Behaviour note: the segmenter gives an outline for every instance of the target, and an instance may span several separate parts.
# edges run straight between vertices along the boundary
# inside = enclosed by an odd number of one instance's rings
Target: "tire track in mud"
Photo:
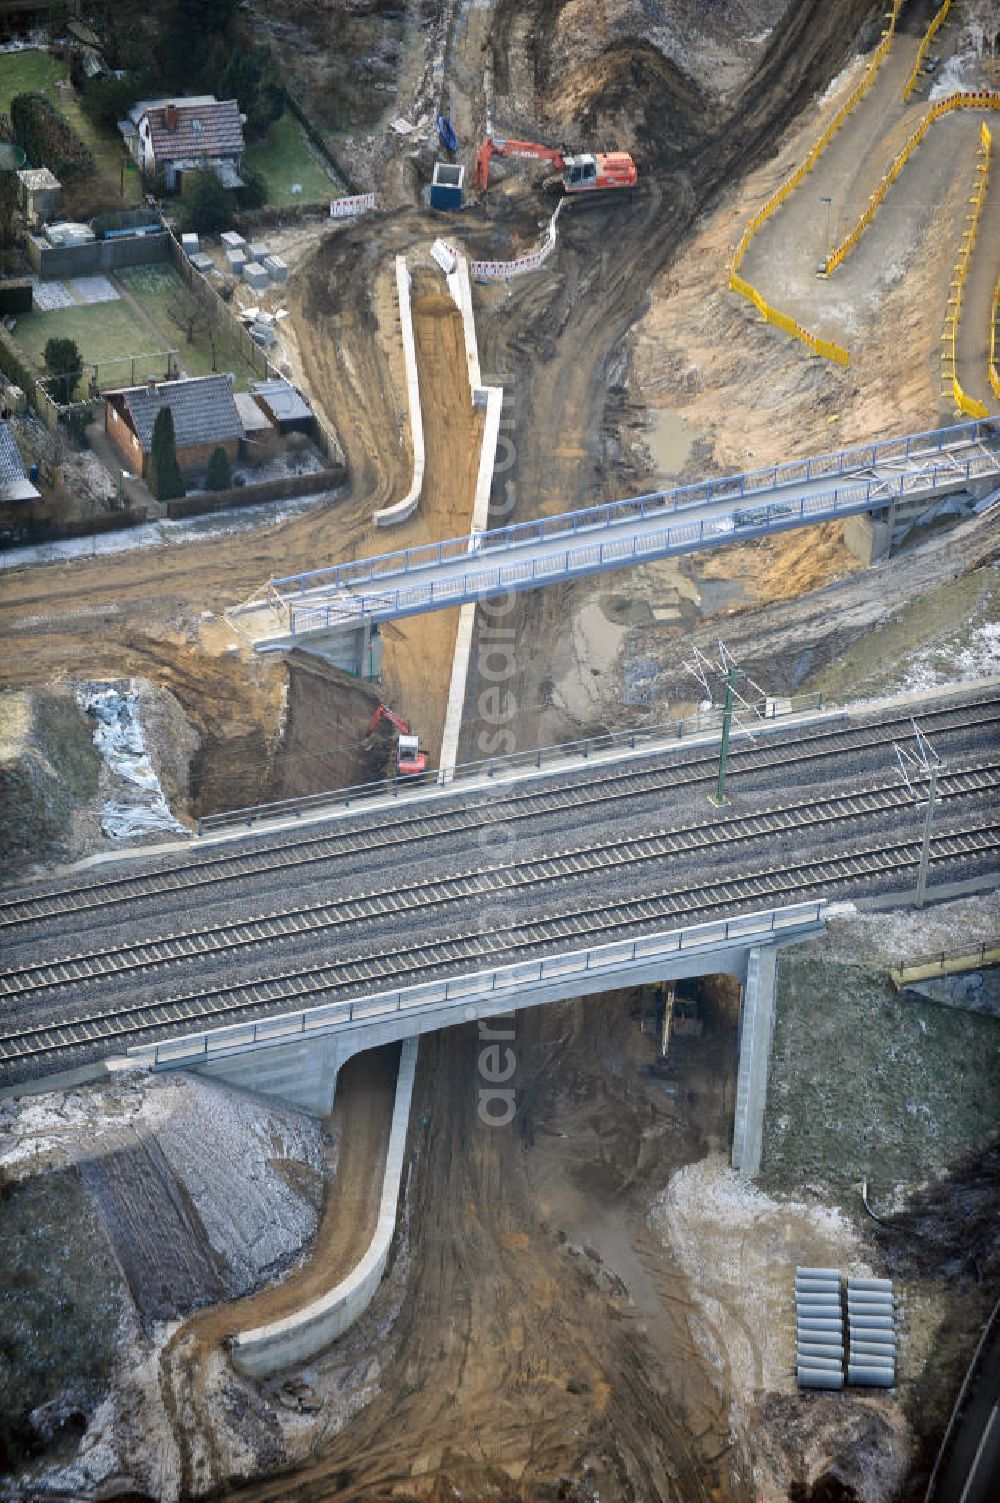
[[[699,1375],[704,1364],[688,1326],[684,1276],[649,1236],[644,1249],[663,1286],[664,1325],[651,1337],[648,1307],[637,1308],[612,1264],[559,1229],[569,1203],[557,1197],[560,1182],[584,1175],[579,1188],[602,1217],[643,1215],[649,1186],[662,1183],[674,1167],[699,1155],[705,1128],[725,1098],[727,1071],[682,1135],[657,1133],[651,1153],[640,1130],[665,1101],[633,1074],[639,1035],[619,998],[517,1016],[518,1117],[508,1130],[487,1129],[477,1120],[477,1036],[471,1027],[429,1037],[422,1046],[410,1148],[416,1159],[407,1201],[413,1265],[394,1330],[364,1344],[384,1367],[380,1392],[306,1465],[239,1488],[231,1497],[272,1501],[289,1493],[316,1502],[414,1497],[542,1497],[564,1477],[572,1499],[589,1465],[602,1498],[684,1503],[733,1496],[733,1457],[722,1371],[711,1384]],[[555,1203],[533,1169],[539,1153],[556,1152]],[[639,1154],[650,1157],[633,1196],[620,1197]],[[729,1045],[725,1030],[705,1054],[702,1071]],[[382,1327],[376,1300],[368,1330]],[[622,1077],[622,1057],[634,1063]]]

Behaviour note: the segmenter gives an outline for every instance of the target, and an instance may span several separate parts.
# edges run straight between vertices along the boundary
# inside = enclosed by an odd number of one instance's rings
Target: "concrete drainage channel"
[[[309,1361],[343,1333],[360,1317],[372,1300],[384,1274],[395,1226],[419,1040],[413,1037],[402,1042],[391,1127],[377,1225],[367,1252],[350,1274],[326,1294],[290,1316],[238,1334],[231,1348],[234,1367],[246,1376],[262,1378]]]

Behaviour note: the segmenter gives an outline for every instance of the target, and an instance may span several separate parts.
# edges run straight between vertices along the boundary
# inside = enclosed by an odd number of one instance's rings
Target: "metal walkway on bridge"
[[[674,555],[867,512],[881,513],[894,504],[924,501],[977,485],[982,489],[1000,474],[1000,426],[987,420],[876,443],[744,474],[648,494],[583,510],[272,580],[270,598],[275,626],[257,645],[284,645],[289,639],[408,616]]]

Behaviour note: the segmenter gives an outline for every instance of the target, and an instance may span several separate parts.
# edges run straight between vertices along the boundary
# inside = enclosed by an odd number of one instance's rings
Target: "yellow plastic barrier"
[[[992,137],[988,126],[983,121],[976,171],[975,189],[969,201],[972,206],[952,284],[953,291],[949,303],[942,340],[945,347],[942,351],[942,364],[951,368],[945,371],[946,379],[950,378],[951,394],[960,413],[975,419],[985,419],[989,414],[986,405],[965,393],[958,378],[956,348],[964,287],[978,231],[980,216],[988,185]]]
[[[998,335],[998,320],[1000,320],[1000,279],[999,277],[994,290],[992,302],[990,340],[990,352],[988,372],[991,386],[995,395],[1000,399],[1000,335]]]
[[[912,72],[903,91],[903,102],[907,101],[919,82],[927,52],[935,35],[943,24],[949,12],[952,0],[945,0],[932,20],[921,42]]]
[[[892,0],[892,7],[887,17],[888,25],[862,79],[809,152],[803,162],[749,221],[737,246],[730,266],[729,287],[753,303],[766,321],[780,327],[800,340],[816,353],[843,366],[849,366],[851,357],[845,348],[831,341],[824,340],[768,304],[752,285],[738,276],[738,271],[753,237],[764,223],[785,201],[811,170],[833,137],[868,91],[890,51],[899,15],[905,0]]]
[[[829,256],[821,270],[829,276],[855,247],[911,155],[918,148],[933,122],[958,109],[1000,110],[1000,93],[981,91],[974,93],[960,93],[952,95],[931,107],[889,168],[858,221],[842,243]]]

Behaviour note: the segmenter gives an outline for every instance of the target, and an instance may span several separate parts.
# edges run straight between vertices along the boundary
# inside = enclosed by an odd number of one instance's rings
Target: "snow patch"
[[[983,75],[981,56],[972,48],[947,59],[942,65],[928,93],[928,101],[933,104],[955,93],[973,90],[982,87]]]
[[[125,694],[116,688],[80,692],[78,698],[85,712],[97,719],[94,742],[110,775],[114,795],[103,804],[101,819],[102,830],[108,838],[123,841],[162,831],[187,833],[186,828],[172,814],[148,755],[139,714],[139,696],[133,680]]]
[[[901,692],[918,692],[932,689],[941,685],[992,677],[1000,675],[1000,621],[987,621],[971,630],[965,646],[928,645],[911,657],[901,684]]]

